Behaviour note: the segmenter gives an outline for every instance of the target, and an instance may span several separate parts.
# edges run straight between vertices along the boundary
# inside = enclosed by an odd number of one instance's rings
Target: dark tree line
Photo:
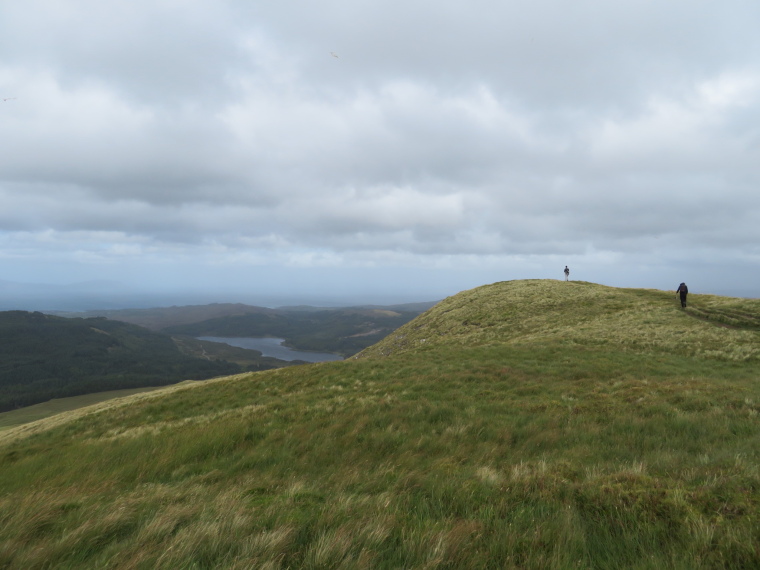
[[[240,367],[236,364],[193,357],[183,354],[169,336],[153,332],[138,326],[102,318],[62,318],[35,312],[9,311],[0,313],[0,412],[57,398],[118,389],[166,385],[189,379],[202,379],[240,372]]]

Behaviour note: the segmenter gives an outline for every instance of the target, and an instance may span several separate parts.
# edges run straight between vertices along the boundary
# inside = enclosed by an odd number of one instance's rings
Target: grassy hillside
[[[10,411],[0,413],[0,430],[46,418],[73,410],[77,410],[98,403],[116,398],[120,398],[134,394],[157,390],[161,387],[143,387],[137,388],[90,393],[78,396],[54,399],[41,403]]]
[[[668,292],[609,288],[584,282],[516,281],[485,286],[453,296],[349,361],[294,367],[182,385],[135,396],[0,432],[0,567],[225,568],[751,568],[760,566],[760,381],[759,301],[693,295],[685,312]]]

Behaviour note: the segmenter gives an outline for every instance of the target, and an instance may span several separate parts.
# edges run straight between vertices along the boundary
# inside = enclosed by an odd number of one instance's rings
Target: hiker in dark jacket
[[[681,306],[685,308],[686,306],[686,301],[688,292],[688,288],[685,283],[681,283],[677,288],[677,292],[680,297]]]

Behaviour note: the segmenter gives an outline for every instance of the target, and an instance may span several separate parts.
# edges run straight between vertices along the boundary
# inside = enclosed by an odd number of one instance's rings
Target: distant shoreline
[[[270,357],[290,361],[300,360],[311,363],[344,360],[341,355],[334,353],[297,349],[285,344],[286,340],[280,337],[231,337],[209,336],[199,336],[197,340],[222,343],[236,347],[259,351],[265,357]]]

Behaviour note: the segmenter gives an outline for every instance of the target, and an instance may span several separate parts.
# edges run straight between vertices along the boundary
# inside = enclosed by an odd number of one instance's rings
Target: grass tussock
[[[755,356],[759,341],[747,318],[739,329],[718,326],[688,311],[701,307],[699,295],[685,312],[666,293],[557,282],[498,283],[451,298],[353,361],[284,369],[198,383],[114,403],[24,431],[7,430],[0,445],[0,566],[32,568],[58,567],[177,568],[746,568],[760,566],[760,448],[757,441],[760,394]],[[721,308],[718,297],[703,305],[714,312]],[[743,347],[743,358],[732,358],[733,344]]]

